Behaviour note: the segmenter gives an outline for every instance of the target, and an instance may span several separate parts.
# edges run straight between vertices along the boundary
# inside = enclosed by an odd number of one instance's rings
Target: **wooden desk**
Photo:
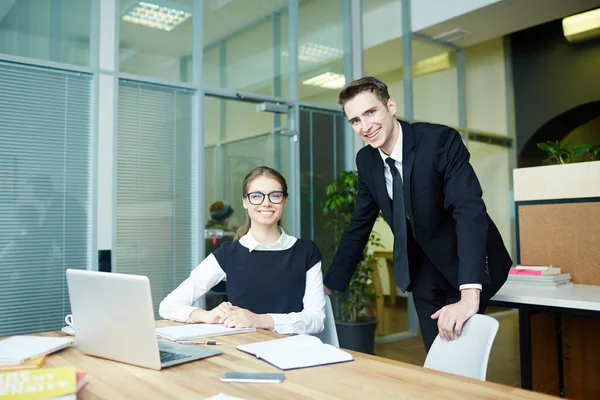
[[[390,399],[430,399],[434,398],[455,399],[548,399],[552,397],[512,387],[469,379],[426,369],[421,367],[354,352],[355,361],[333,365],[286,371],[283,384],[263,384],[221,383],[218,378],[226,371],[259,372],[282,372],[273,366],[250,355],[235,349],[235,345],[278,338],[280,335],[260,330],[254,333],[218,337],[224,354],[158,371],[138,367],[84,355],[74,347],[57,352],[48,358],[45,367],[55,367],[75,365],[79,371],[86,371],[88,384],[78,396],[78,400],[95,399],[201,399],[222,393],[246,399],[327,399],[355,399],[359,400]],[[168,321],[157,321],[157,326],[167,326],[176,324]],[[42,334],[49,336],[66,336],[61,331]]]
[[[600,286],[594,285],[571,284],[560,287],[554,288],[522,287],[515,287],[506,285],[501,288],[492,299],[493,301],[519,304],[534,305],[571,309],[586,310],[600,313]]]
[[[519,331],[521,378],[521,386],[525,389],[532,389],[533,385],[532,370],[532,359],[531,316],[540,312],[552,312],[555,317],[555,327],[558,373],[558,389],[561,396],[565,395],[564,382],[563,357],[562,344],[563,340],[562,315],[567,314],[590,316],[600,317],[600,286],[594,285],[571,284],[556,288],[516,287],[508,285],[503,286],[491,300],[490,305],[519,309]]]

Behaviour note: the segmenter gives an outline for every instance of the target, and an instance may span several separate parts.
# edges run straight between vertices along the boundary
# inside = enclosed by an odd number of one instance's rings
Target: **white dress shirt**
[[[160,303],[159,314],[163,318],[181,322],[191,323],[190,314],[198,308],[192,306],[200,297],[206,294],[209,290],[220,282],[226,279],[226,275],[214,255],[210,254],[191,272],[190,277],[185,280]],[[274,332],[285,334],[293,333],[304,334],[320,333],[323,329],[325,316],[325,298],[320,260],[306,272],[306,280],[302,311],[283,314],[268,313],[273,319],[275,327]],[[255,250],[268,251],[280,251],[290,249],[298,239],[286,234],[280,227],[281,235],[276,242],[269,246],[262,245],[249,233],[241,237],[239,242],[251,252]]]
[[[385,154],[381,149],[378,149],[384,163],[384,174],[387,192],[389,197],[393,200],[393,177],[389,165],[384,161],[390,156],[394,160],[395,166],[404,181],[402,165],[403,156],[402,127],[399,122],[399,134],[397,142],[389,156]],[[474,288],[481,290],[483,286],[480,284],[464,284],[459,286],[459,290]]]

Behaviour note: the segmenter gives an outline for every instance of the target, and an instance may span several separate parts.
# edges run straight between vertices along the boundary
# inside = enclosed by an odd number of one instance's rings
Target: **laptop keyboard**
[[[163,350],[159,350],[161,363],[165,363],[173,361],[187,358],[191,358],[191,356],[190,355],[177,353]]]

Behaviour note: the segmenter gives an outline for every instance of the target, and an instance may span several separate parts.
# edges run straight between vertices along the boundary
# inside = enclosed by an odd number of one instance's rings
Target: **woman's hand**
[[[235,306],[230,306],[227,314],[222,322],[226,327],[239,328],[246,328],[251,327],[272,330],[274,329],[274,322],[272,317],[266,314],[255,314],[248,310]]]
[[[230,309],[233,305],[229,302],[222,302],[221,304],[209,311],[200,309],[197,309],[190,314],[191,321],[198,323],[207,323],[211,324],[222,323],[224,318],[226,317]]]

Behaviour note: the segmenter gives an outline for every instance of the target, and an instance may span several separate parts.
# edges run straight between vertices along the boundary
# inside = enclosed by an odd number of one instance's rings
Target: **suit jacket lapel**
[[[411,179],[415,156],[415,144],[414,135],[410,124],[404,121],[399,121],[402,129],[403,151],[403,159],[402,163],[403,175],[403,185],[405,205],[406,211],[408,216],[411,221],[414,221],[411,198]]]
[[[373,160],[372,158],[373,165],[372,170],[376,191],[377,199],[376,199],[384,216],[387,221],[393,221],[392,212],[392,205],[386,189],[383,161],[377,149],[373,149]]]

